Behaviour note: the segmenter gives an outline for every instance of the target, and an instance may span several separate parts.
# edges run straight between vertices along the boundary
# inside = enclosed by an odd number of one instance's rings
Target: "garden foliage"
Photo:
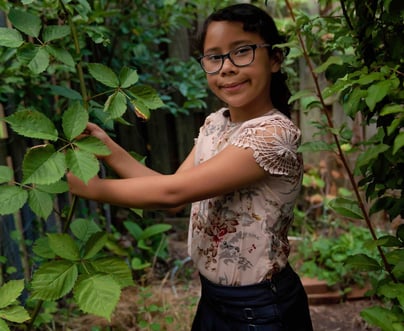
[[[146,6],[142,0],[130,1],[131,9],[119,1],[26,0],[12,3],[0,1],[0,8],[7,16],[7,25],[0,28],[0,103],[7,105],[5,121],[16,134],[25,138],[28,143],[22,162],[13,169],[7,165],[0,166],[0,215],[14,214],[26,206],[42,221],[55,213],[55,199],[68,196],[64,175],[68,169],[86,182],[101,170],[96,155],[108,155],[108,149],[95,138],[78,139],[88,120],[100,123],[107,129],[112,129],[114,122],[129,124],[123,117],[128,110],[143,119],[149,118],[151,111],[164,107],[174,114],[205,107],[206,92],[200,86],[204,74],[193,59],[182,62],[168,56],[169,37],[180,25],[194,31],[199,7],[191,3],[183,5],[178,1],[154,1]],[[290,100],[299,102],[306,110],[321,109],[324,116],[315,124],[322,137],[332,136],[330,144],[320,140],[304,144],[300,150],[304,153],[326,150],[334,153],[340,158],[352,186],[354,198],[341,197],[329,203],[329,207],[345,218],[363,221],[371,234],[371,242],[367,246],[379,254],[366,254],[365,250],[348,258],[351,267],[379,273],[379,281],[373,285],[373,293],[383,300],[381,305],[367,309],[361,313],[368,322],[386,331],[403,331],[404,320],[404,225],[398,226],[393,233],[379,238],[370,217],[383,211],[391,221],[399,217],[404,218],[404,168],[403,15],[402,0],[357,0],[319,1],[327,10],[315,18],[302,11],[295,11],[290,2],[285,0],[281,9],[293,19],[284,25],[294,37],[286,46],[291,48],[289,62],[305,58],[315,82],[315,91],[298,91]],[[70,296],[82,311],[110,319],[122,289],[132,283],[131,267],[136,270],[149,266],[150,260],[162,254],[162,236],[169,228],[161,224],[143,229],[128,221],[124,226],[137,242],[138,255],[132,256],[129,264],[124,260],[128,255],[116,248],[111,235],[93,221],[82,218],[75,219],[77,199],[73,197],[69,204],[59,212],[62,230],[41,236],[33,246],[34,257],[28,267],[34,270],[32,279],[6,281],[0,288],[0,328],[7,330],[25,322],[24,328],[28,330],[39,324],[38,312],[49,302]],[[340,103],[347,117],[354,119],[361,117],[363,127],[376,126],[376,134],[361,141],[353,140],[354,134],[348,125],[335,126],[329,113],[329,100]],[[17,301],[24,289],[36,306],[30,314]],[[327,79],[327,86],[321,89],[317,78],[322,75]],[[353,167],[347,160],[350,155],[358,155]],[[212,0],[209,8],[218,5]]]
[[[366,309],[360,314],[371,324],[379,327],[384,331],[404,331],[404,224],[396,226],[390,234],[378,236],[372,220],[386,215],[390,221],[404,219],[404,103],[404,68],[403,64],[404,52],[402,46],[404,39],[402,24],[404,16],[404,7],[401,1],[369,0],[341,0],[331,7],[332,2],[324,2],[325,14],[316,17],[300,12],[294,17],[290,2],[286,0],[287,5],[295,22],[291,28],[296,38],[290,45],[300,44],[294,54],[304,57],[311,71],[315,84],[315,91],[300,91],[291,99],[300,100],[307,110],[321,109],[323,116],[315,124],[322,137],[332,137],[331,141],[318,140],[302,144],[301,152],[330,151],[338,156],[345,169],[354,193],[354,198],[340,197],[329,202],[327,206],[346,219],[363,220],[371,235],[371,242],[365,242],[362,252],[349,256],[346,261],[350,267],[365,272],[378,272],[378,281],[373,284],[373,294],[382,299],[383,305]],[[377,133],[362,140],[355,139],[353,130],[345,123],[337,127],[330,113],[330,101],[339,101],[348,119],[359,120],[363,129],[370,126],[375,127]],[[318,79],[322,74],[328,83],[323,89]],[[378,257],[365,251],[370,248],[377,252]],[[348,159],[353,155],[356,160],[353,166]]]

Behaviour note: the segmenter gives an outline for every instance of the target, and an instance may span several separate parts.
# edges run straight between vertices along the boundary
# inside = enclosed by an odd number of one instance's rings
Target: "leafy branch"
[[[300,29],[297,29],[296,32],[303,54],[305,60],[307,64],[315,86],[315,91],[321,105],[321,111],[326,117],[328,125],[338,151],[338,155],[345,169],[355,194],[361,212],[373,239],[377,240],[376,232],[370,219],[367,206],[361,195],[353,173],[346,158],[338,135],[336,134],[333,122],[324,99],[322,91],[320,87],[318,76],[313,66],[311,59],[309,55]],[[397,283],[396,277],[391,273],[391,268],[381,247],[382,246],[377,246],[377,248],[384,264],[385,269],[389,272],[391,278]],[[294,14],[293,8],[288,0],[285,0],[288,9],[292,19],[296,24],[296,18]]]

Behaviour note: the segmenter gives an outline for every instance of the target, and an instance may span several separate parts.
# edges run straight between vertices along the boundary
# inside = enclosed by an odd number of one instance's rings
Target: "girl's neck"
[[[274,108],[272,104],[273,103],[271,103],[261,107],[256,107],[255,110],[248,110],[248,111],[244,108],[239,108],[229,107],[229,117],[231,121],[235,123],[239,122],[243,122],[262,116],[270,111]]]

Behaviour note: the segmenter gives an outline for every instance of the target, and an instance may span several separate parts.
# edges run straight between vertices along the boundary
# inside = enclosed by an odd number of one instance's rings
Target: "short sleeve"
[[[236,146],[244,148],[252,148],[256,162],[266,171],[273,175],[300,176],[302,165],[301,155],[297,151],[301,138],[301,131],[295,126],[291,120],[281,115],[275,115],[259,121],[251,121],[245,124],[237,137],[230,143]]]

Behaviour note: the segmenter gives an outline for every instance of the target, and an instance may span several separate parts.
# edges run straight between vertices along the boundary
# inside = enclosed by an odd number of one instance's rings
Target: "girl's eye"
[[[206,60],[210,62],[220,62],[222,58],[222,56],[220,55],[208,55],[210,56],[206,56]]]
[[[249,55],[251,53],[252,49],[250,46],[246,46],[238,48],[233,51],[234,56],[239,57]]]

